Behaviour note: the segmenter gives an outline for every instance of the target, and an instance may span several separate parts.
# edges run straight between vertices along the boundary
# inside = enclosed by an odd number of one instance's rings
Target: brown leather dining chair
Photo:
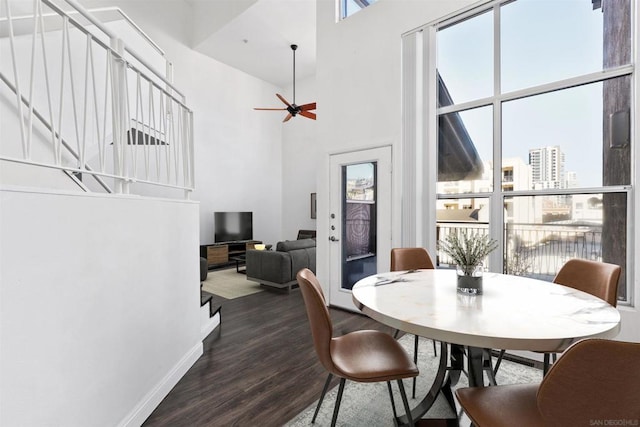
[[[553,282],[589,293],[602,299],[615,307],[617,304],[617,293],[619,277],[621,272],[621,267],[617,265],[613,264],[582,259],[569,259],[561,268],[555,277]]]
[[[391,386],[391,380],[397,380],[405,411],[410,425],[414,425],[402,379],[416,377],[419,373],[418,368],[404,349],[391,335],[375,330],[364,330],[356,331],[337,337],[333,337],[333,327],[322,289],[316,277],[311,270],[304,268],[297,273],[297,280],[302,293],[311,329],[315,350],[320,361],[329,374],[323,389],[312,420],[314,423],[331,380],[334,375],[340,378],[340,382],[332,419],[331,426],[335,426],[346,381],[366,382],[387,382],[394,416],[397,417]]]
[[[598,339],[585,339],[569,347],[552,367],[540,384],[520,384],[457,389],[456,395],[461,406],[476,427],[491,427],[573,426],[606,425],[606,421],[633,420],[637,422],[640,418],[640,371],[637,367],[640,356],[640,343],[635,343]]]
[[[424,269],[434,269],[435,267],[432,259],[427,250],[421,247],[411,247],[407,248],[392,248],[391,255],[390,270],[393,271],[413,270]],[[419,336],[415,335],[414,338],[414,356],[413,361],[417,364]],[[415,398],[416,392],[416,379],[414,377],[412,387],[412,397]],[[437,355],[436,344],[434,340],[433,345],[434,355]],[[396,331],[396,335],[400,332]]]
[[[617,303],[617,293],[619,277],[621,272],[621,267],[614,264],[582,259],[569,259],[561,268],[553,280],[553,282],[588,293],[597,297],[616,307]],[[550,356],[556,357],[556,353],[544,353],[543,364],[543,376],[548,372],[550,364]],[[494,369],[494,375],[497,371],[505,351],[501,350]]]
[[[391,271],[411,270],[422,269],[434,269],[435,266],[431,257],[427,250],[421,247],[411,247],[409,248],[393,248],[391,251],[391,256],[390,267]]]

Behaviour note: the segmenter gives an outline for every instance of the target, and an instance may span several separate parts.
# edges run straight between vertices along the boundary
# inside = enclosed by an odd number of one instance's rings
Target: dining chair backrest
[[[553,282],[589,293],[606,301],[614,307],[617,305],[617,293],[619,277],[621,272],[620,266],[613,264],[582,259],[569,259],[561,268],[554,279]]]
[[[419,269],[434,269],[435,267],[432,259],[427,250],[421,247],[414,247],[410,248],[393,248],[391,251],[391,264],[390,271],[397,271]]]
[[[640,370],[637,365],[640,358],[640,343],[636,343],[597,339],[586,339],[575,344],[568,349],[564,353],[552,367],[541,383],[537,393],[537,402],[540,413],[548,425],[595,425],[594,422],[603,422],[607,420],[640,420]]]
[[[333,334],[333,326],[321,286],[316,277],[311,270],[304,268],[299,271],[296,277],[303,297],[311,329],[315,349],[320,361],[329,372],[336,372],[331,358],[330,345]]]

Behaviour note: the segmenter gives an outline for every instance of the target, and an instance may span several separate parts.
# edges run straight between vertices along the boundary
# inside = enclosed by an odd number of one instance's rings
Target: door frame
[[[372,161],[377,162],[376,193],[377,225],[376,236],[377,271],[389,271],[389,255],[392,245],[392,232],[393,224],[392,220],[393,192],[393,154],[392,145],[384,145],[337,153],[330,153],[328,161],[328,195],[326,200],[328,209],[327,222],[327,267],[328,277],[326,293],[329,305],[353,311],[357,311],[353,304],[350,290],[342,289],[342,269],[341,254],[342,242],[334,242],[329,240],[332,235],[340,239],[342,234],[342,195],[340,190],[337,195],[335,188],[336,181],[341,185],[342,181],[341,167],[347,165]],[[329,217],[334,213],[340,216],[334,219]],[[332,226],[337,228],[331,231]]]

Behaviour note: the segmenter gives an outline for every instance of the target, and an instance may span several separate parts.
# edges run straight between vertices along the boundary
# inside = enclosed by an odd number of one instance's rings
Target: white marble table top
[[[612,338],[618,334],[620,327],[620,315],[617,309],[597,297],[571,288],[545,281],[516,276],[484,272],[482,296],[470,296],[459,294],[456,289],[456,274],[454,270],[435,269],[405,273],[397,272],[379,274],[362,279],[353,286],[352,295],[354,303],[364,314],[396,329],[445,342],[475,347],[517,350],[548,351],[562,351],[575,341],[589,337]],[[382,278],[400,279],[392,283],[376,285]]]

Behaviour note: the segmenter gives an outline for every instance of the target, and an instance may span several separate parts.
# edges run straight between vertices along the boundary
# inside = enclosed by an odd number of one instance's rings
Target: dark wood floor
[[[313,348],[307,317],[300,291],[296,289],[289,294],[266,291],[233,300],[215,299],[222,302],[222,325],[204,341],[204,354],[188,372],[146,421],[144,426],[282,426],[319,397],[327,373],[319,363]],[[336,335],[360,329],[377,329],[392,333],[390,329],[362,315],[330,309]]]

